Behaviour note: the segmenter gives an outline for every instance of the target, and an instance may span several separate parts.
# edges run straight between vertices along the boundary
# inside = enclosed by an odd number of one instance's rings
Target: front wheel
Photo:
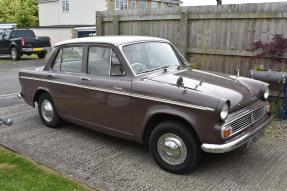
[[[190,172],[196,168],[201,157],[201,153],[200,146],[195,134],[190,130],[188,126],[183,123],[176,121],[167,121],[159,124],[153,131],[150,137],[149,144],[150,151],[154,159],[161,168],[167,171],[174,173],[182,174]]]
[[[12,59],[15,61],[21,60],[20,59],[21,56],[20,53],[16,47],[12,47],[10,50],[10,54]]]
[[[51,128],[56,128],[60,126],[61,122],[61,120],[57,113],[56,109],[52,100],[49,94],[45,93],[41,95],[38,100],[38,111],[41,119],[43,123],[47,126]]]
[[[44,59],[45,58],[47,53],[45,52],[41,52],[37,54],[38,58],[40,59]]]

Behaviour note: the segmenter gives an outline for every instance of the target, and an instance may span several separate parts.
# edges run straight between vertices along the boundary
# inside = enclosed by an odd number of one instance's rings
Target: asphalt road
[[[32,60],[27,59],[19,61],[8,64],[0,64],[0,108],[18,104],[20,103],[19,99],[17,99],[17,95],[20,91],[20,87],[18,79],[18,73],[20,69],[30,69],[39,67],[43,65],[45,61],[41,60],[31,59]],[[10,58],[4,57],[5,58],[1,57],[0,58],[1,59],[7,60],[7,62],[11,62]]]
[[[4,145],[39,162],[54,168],[64,173],[88,184],[100,190],[121,190],[125,191],[148,190],[162,190],[166,191],[185,190],[255,190],[287,190],[287,140],[277,140],[264,137],[255,144],[248,150],[242,150],[220,155],[206,154],[203,159],[197,171],[187,175],[177,175],[168,173],[160,169],[153,160],[146,147],[108,136],[77,126],[68,124],[58,129],[49,129],[42,124],[35,109],[28,106],[21,101],[19,103],[9,104],[4,107],[0,108],[0,116],[14,119],[14,125],[10,127],[0,126],[0,144]],[[17,90],[18,86],[8,86],[8,93]],[[11,100],[9,96],[0,100],[1,104],[3,105],[3,99]],[[7,87],[1,84],[0,87],[0,92],[2,92],[2,87]],[[6,72],[1,73],[0,81],[3,73],[6,76]],[[14,68],[12,74],[15,78]],[[19,69],[18,64],[15,71]]]

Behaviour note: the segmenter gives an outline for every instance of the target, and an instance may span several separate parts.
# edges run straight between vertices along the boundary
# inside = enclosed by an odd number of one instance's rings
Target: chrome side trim
[[[73,83],[69,83],[51,80],[36,78],[32,77],[28,77],[20,76],[19,78],[23,79],[34,80],[38,81],[47,82],[51,83],[64,85],[76,87],[98,91],[104,92],[121,95],[125,96],[129,96],[135,98],[143,99],[153,101],[170,104],[184,107],[202,110],[209,111],[215,111],[214,109],[207,107],[200,106],[176,101],[160,98],[149,96],[147,96],[139,94],[135,94],[127,92],[114,90],[101,88],[94,87],[82,85],[75,84]]]

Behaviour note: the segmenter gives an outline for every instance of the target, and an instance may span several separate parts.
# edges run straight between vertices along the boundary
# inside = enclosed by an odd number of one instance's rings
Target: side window
[[[61,50],[59,52],[54,62],[53,69],[55,71],[70,72],[77,73],[81,73],[81,69],[83,54],[83,47],[70,47],[68,48],[64,48]]]
[[[124,69],[119,60],[117,56],[111,48],[94,47],[90,47],[89,49],[88,66],[88,74],[98,75],[105,76],[121,76],[125,75],[125,73]]]
[[[109,48],[95,47],[91,47],[89,48],[88,65],[88,74],[98,75],[107,76],[109,75],[110,67],[110,61],[111,49]]]
[[[2,40],[4,36],[4,32],[2,31],[0,31],[0,40]]]
[[[5,40],[9,40],[10,32],[11,31],[5,31],[4,34],[3,39]]]

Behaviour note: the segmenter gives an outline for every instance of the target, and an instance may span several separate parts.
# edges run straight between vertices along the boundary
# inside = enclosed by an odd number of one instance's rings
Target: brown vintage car
[[[269,92],[268,84],[247,78],[192,69],[187,62],[169,41],[159,38],[127,36],[109,36],[105,37],[94,37],[70,40],[57,44],[48,62],[44,67],[33,70],[23,70],[18,74],[22,89],[20,95],[29,105],[33,106],[37,103],[41,119],[46,126],[53,128],[58,127],[64,120],[114,136],[144,144],[148,144],[155,161],[165,170],[176,173],[187,173],[196,167],[200,159],[202,151],[213,153],[225,153],[257,140],[271,120],[270,107],[268,102]]]

